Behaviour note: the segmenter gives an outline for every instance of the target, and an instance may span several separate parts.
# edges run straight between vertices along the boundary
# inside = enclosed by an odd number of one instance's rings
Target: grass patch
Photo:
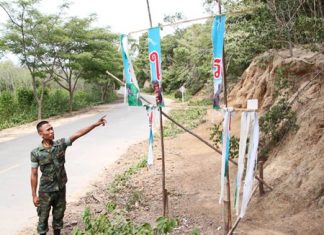
[[[146,159],[142,159],[141,161],[134,165],[124,172],[120,174],[117,174],[112,182],[108,185],[107,189],[109,193],[114,194],[119,192],[122,188],[126,186],[128,182],[132,175],[136,174],[140,169],[145,167],[147,165],[147,161]]]
[[[188,106],[187,108],[183,109],[172,110],[169,115],[172,118],[179,123],[185,127],[189,129],[192,129],[196,127],[203,122],[204,119],[203,119],[207,111],[207,107],[203,106],[199,107]],[[169,122],[165,125],[164,130],[164,137],[175,137],[177,134],[185,132],[172,122]]]

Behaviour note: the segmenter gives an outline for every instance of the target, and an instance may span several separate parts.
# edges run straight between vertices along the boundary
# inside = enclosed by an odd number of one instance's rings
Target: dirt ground
[[[202,234],[222,234],[223,226],[223,209],[222,205],[218,203],[220,187],[220,155],[206,145],[187,133],[183,133],[174,138],[165,138],[166,176],[166,187],[168,191],[168,213],[170,217],[175,218],[179,221],[179,225],[172,234],[190,234],[194,229],[198,228]],[[147,141],[145,141],[130,147],[125,155],[112,165],[107,167],[105,171],[98,177],[98,181],[92,184],[80,199],[68,204],[65,216],[65,226],[63,234],[71,234],[75,226],[82,227],[82,213],[87,206],[95,214],[100,214],[105,210],[106,204],[109,199],[109,195],[106,188],[113,179],[115,175],[122,173],[145,156],[147,152]],[[162,215],[162,206],[161,157],[160,140],[156,137],[154,145],[155,162],[153,167],[149,169],[144,168],[130,179],[130,186],[117,195],[118,201],[123,202],[127,201],[132,191],[142,192],[140,198],[135,204],[128,214],[129,218],[139,223],[146,222],[154,223],[157,218]],[[208,114],[204,123],[193,131],[206,140],[209,140],[211,121],[215,121]],[[239,225],[237,232],[233,234],[286,234],[267,229],[261,229],[257,226],[253,227],[249,226],[247,230],[241,230]],[[20,234],[31,234],[34,230],[35,226],[21,230]],[[236,167],[231,166],[231,179],[235,179]],[[233,209],[233,224],[236,217]],[[257,215],[255,216],[262,216],[262,212]],[[259,197],[257,193],[254,197]],[[252,217],[247,220],[253,220]],[[244,229],[244,220],[242,223]],[[233,188],[233,180],[231,183]]]

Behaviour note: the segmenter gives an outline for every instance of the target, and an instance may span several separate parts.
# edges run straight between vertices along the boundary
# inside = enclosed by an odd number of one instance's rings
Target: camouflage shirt
[[[40,170],[42,173],[40,180],[39,188],[39,192],[52,192],[57,191],[63,188],[67,181],[67,177],[64,165],[65,161],[65,152],[67,147],[73,145],[69,138],[64,138],[54,141],[52,148],[44,148],[42,144],[31,152],[31,167],[36,168],[40,167]]]

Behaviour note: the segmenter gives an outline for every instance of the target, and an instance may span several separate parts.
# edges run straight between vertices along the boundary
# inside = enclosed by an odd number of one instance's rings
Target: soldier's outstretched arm
[[[75,133],[70,137],[71,142],[73,142],[77,139],[93,130],[95,128],[101,125],[104,126],[107,122],[106,118],[105,120],[106,115],[102,117],[98,120],[98,121],[91,125],[82,129],[81,129]]]
[[[31,186],[33,202],[36,207],[39,205],[39,199],[36,192],[38,183],[38,168],[31,168]]]

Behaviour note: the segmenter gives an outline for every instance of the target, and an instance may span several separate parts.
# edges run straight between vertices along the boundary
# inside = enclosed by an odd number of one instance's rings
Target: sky
[[[146,2],[146,0],[90,0],[74,0],[75,4],[71,8],[75,16],[77,14],[85,16],[93,12],[97,13],[99,25],[110,25],[113,32],[120,33],[126,33],[149,27],[149,20]],[[157,26],[158,22],[163,23],[163,19],[164,15],[173,14],[176,12],[181,12],[188,18],[194,18],[204,16],[204,10],[202,4],[203,0],[149,0],[153,26]]]
[[[126,33],[148,28],[150,24],[147,8],[146,0],[70,0],[71,4],[70,8],[67,11],[67,15],[70,16],[86,17],[93,13],[97,14],[97,20],[94,25],[95,26],[103,27],[110,26],[111,31],[117,33]],[[185,18],[183,19],[193,19],[208,16],[203,7],[203,0],[149,0],[150,7],[153,26],[157,26],[159,23],[163,23],[163,19],[165,15],[171,15],[177,12],[181,12]],[[42,0],[39,7],[42,13],[48,14],[57,12],[58,8],[56,8],[64,2],[61,0]],[[2,9],[0,7],[0,24],[5,23],[8,18]],[[161,33],[162,36],[172,31],[172,27],[164,28],[164,29]],[[7,54],[4,59],[16,60],[15,56]],[[135,38],[139,37],[141,33],[131,35]],[[188,25],[184,23],[184,27]]]
[[[68,15],[73,16],[85,17],[93,13],[97,14],[97,26],[111,26],[111,30],[116,33],[127,33],[141,29],[149,28],[149,19],[147,9],[146,0],[69,0],[73,3],[68,11]],[[204,10],[203,5],[203,0],[149,0],[153,25],[153,26],[157,26],[158,23],[163,23],[163,19],[165,15],[173,14],[176,12],[182,12],[186,19],[189,19],[207,16],[207,14]],[[40,10],[46,13],[54,13],[58,7],[62,2],[61,0],[42,0]],[[3,23],[7,18],[1,8],[0,11],[0,23]]]

